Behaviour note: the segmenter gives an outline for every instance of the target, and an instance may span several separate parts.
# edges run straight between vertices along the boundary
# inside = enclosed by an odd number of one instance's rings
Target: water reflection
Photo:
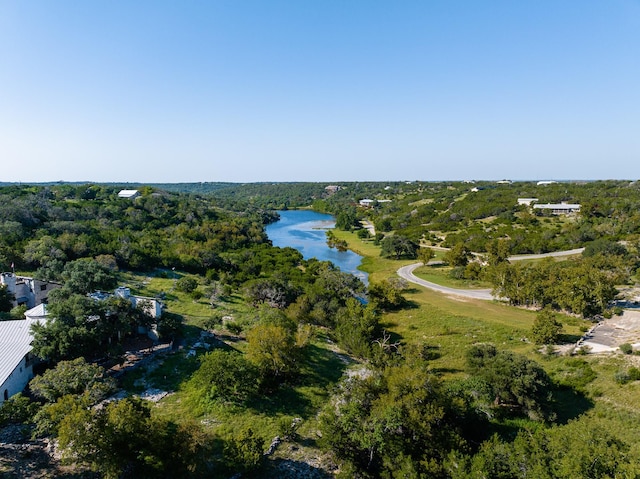
[[[299,250],[305,259],[317,258],[322,261],[330,261],[339,267],[341,271],[353,274],[367,284],[369,275],[357,269],[363,257],[351,251],[340,251],[327,247],[325,230],[334,228],[336,222],[332,216],[307,210],[288,210],[286,211],[278,211],[281,220],[267,226],[266,232],[275,247],[291,247]]]

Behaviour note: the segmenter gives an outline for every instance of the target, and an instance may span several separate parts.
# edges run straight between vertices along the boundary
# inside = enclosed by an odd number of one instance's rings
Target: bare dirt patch
[[[616,351],[621,344],[628,343],[632,345],[635,349],[640,349],[640,310],[636,309],[626,309],[621,316],[614,316],[609,319],[603,319],[589,331],[585,335],[578,344],[590,347],[592,353]]]

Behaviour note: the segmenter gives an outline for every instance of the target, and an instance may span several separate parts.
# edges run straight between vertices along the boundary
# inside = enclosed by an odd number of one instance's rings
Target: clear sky
[[[460,179],[636,179],[640,177],[640,0],[208,0],[89,0],[0,0],[0,181],[113,181],[117,182],[435,180]]]

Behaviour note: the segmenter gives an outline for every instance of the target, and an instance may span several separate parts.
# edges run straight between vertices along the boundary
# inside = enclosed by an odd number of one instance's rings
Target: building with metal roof
[[[124,189],[119,192],[118,195],[119,198],[134,199],[140,196],[140,192],[137,190],[128,190]]]
[[[546,203],[548,204],[534,204],[533,207],[536,210],[550,210],[554,214],[563,214],[576,213],[580,212],[580,204],[572,204],[566,203],[552,204]]]
[[[30,331],[31,325],[39,321],[39,319],[24,319],[20,320],[0,321],[0,404],[7,400],[12,396],[23,391],[29,381],[33,376],[34,357],[30,354],[33,337]]]

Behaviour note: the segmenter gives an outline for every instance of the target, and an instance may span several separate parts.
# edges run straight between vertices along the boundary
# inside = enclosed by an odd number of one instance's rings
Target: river
[[[335,227],[335,219],[330,215],[307,210],[284,210],[279,212],[280,220],[267,226],[266,232],[273,245],[279,247],[291,247],[299,250],[305,259],[315,258],[322,261],[330,261],[339,267],[341,271],[353,274],[366,284],[368,283],[368,274],[357,269],[361,263],[362,257],[350,250],[342,252],[327,246],[325,231]]]

